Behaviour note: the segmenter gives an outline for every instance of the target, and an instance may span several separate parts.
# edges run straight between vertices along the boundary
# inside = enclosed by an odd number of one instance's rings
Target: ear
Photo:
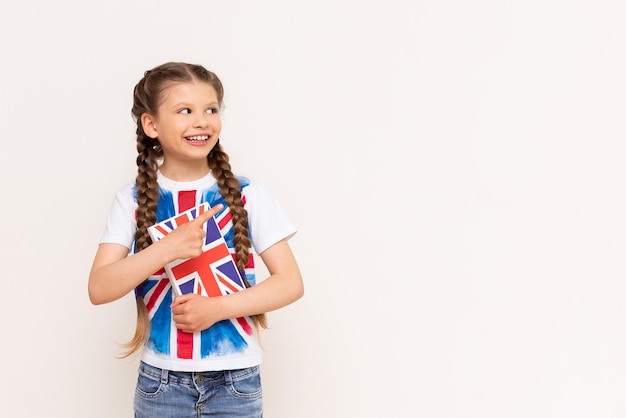
[[[141,115],[141,122],[143,129],[147,136],[154,139],[157,138],[158,134],[156,126],[156,119],[151,115],[145,113]]]

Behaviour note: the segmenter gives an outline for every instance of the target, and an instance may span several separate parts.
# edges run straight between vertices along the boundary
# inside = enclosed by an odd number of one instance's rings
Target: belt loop
[[[225,370],[224,373],[225,383],[228,384],[232,384],[233,380],[231,371],[229,370]]]
[[[166,384],[168,381],[168,370],[164,369],[161,369],[161,382],[162,384]]]

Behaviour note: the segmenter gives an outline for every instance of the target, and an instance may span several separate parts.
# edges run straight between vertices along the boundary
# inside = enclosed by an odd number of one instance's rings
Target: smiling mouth
[[[197,136],[193,136],[185,137],[186,140],[192,142],[206,142],[209,138],[209,136],[207,135],[199,135]]]

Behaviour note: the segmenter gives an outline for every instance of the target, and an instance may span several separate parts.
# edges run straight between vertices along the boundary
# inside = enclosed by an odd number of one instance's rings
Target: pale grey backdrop
[[[269,316],[272,329],[263,334],[266,415],[270,418],[372,417],[590,418],[626,416],[626,264],[626,154],[626,3],[616,0],[444,1],[119,1],[4,1],[0,7],[0,119],[2,130],[2,278],[3,374],[0,385],[0,415],[14,417],[130,417],[137,360],[115,360],[116,343],[130,338],[135,322],[132,296],[104,306],[90,306],[86,290],[88,272],[114,191],[135,176],[134,128],[130,117],[131,89],[144,70],[168,60],[202,63],[222,76],[227,91],[222,140],[237,172],[262,181],[282,204],[301,231],[292,241],[307,284],[304,299]]]

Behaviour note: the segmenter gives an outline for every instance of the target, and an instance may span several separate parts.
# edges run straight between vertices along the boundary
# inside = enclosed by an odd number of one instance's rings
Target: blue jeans
[[[164,370],[140,362],[134,402],[135,418],[181,418],[185,417],[194,418],[203,417],[262,418],[262,396],[260,372],[259,366],[244,369],[213,372],[179,372]]]

